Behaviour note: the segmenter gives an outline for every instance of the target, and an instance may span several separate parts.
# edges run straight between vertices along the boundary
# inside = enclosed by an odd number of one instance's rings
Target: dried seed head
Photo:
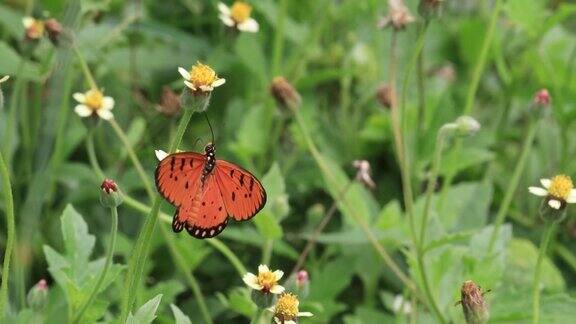
[[[415,21],[415,19],[404,4],[402,0],[389,0],[389,11],[388,15],[382,18],[378,23],[378,28],[385,28],[391,26],[397,30],[401,30],[405,28],[409,24]]]
[[[274,97],[280,106],[286,108],[293,110],[297,110],[301,103],[301,96],[289,82],[282,76],[278,76],[273,79],[270,88],[271,93]]]
[[[488,308],[485,302],[481,288],[472,281],[470,280],[464,282],[461,288],[461,302],[463,310],[466,320],[468,324],[483,324],[487,322],[489,317],[489,313]]]
[[[387,84],[383,84],[378,87],[376,95],[377,101],[385,108],[391,108],[393,103],[395,94],[394,95],[393,90],[391,86]]]
[[[180,100],[179,96],[169,87],[165,86],[162,91],[162,95],[158,109],[161,113],[167,116],[173,116],[177,114],[181,109]]]
[[[56,45],[58,44],[60,36],[63,30],[62,26],[56,19],[53,18],[49,19],[45,22],[45,28],[51,41]]]
[[[371,169],[370,164],[368,161],[364,160],[356,160],[354,161],[353,162],[353,166],[357,169],[356,180],[367,186],[367,187],[371,189],[375,189],[377,187],[371,177]]]

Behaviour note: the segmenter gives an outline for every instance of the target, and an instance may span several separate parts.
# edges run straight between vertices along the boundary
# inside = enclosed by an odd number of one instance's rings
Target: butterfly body
[[[212,143],[205,146],[205,154],[193,152],[185,152],[170,154],[161,160],[156,170],[156,185],[159,192],[162,196],[177,208],[173,221],[172,227],[175,232],[181,232],[184,228],[191,235],[197,238],[207,238],[216,236],[224,230],[230,217],[238,221],[248,220],[258,213],[264,206],[266,202],[266,192],[258,179],[248,171],[232,163],[222,160],[217,160],[215,156],[215,148]]]

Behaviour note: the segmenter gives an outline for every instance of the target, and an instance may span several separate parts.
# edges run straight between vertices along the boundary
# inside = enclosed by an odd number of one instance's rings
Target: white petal
[[[247,273],[243,276],[242,280],[248,285],[253,284],[258,282],[257,276],[251,273]]]
[[[93,112],[94,111],[85,105],[81,104],[79,105],[77,105],[74,110],[80,117],[87,117],[91,115],[92,115]]]
[[[257,21],[252,18],[248,18],[247,20],[242,23],[238,24],[237,28],[241,31],[247,32],[251,32],[253,33],[258,32],[259,28],[259,25]]]
[[[212,86],[206,85],[202,85],[198,87],[203,91],[206,92],[212,91],[214,88]]]
[[[115,102],[113,98],[111,97],[105,97],[103,98],[102,109],[110,110],[114,108]]]
[[[181,67],[178,67],[178,71],[184,79],[189,80],[191,77],[189,72],[185,69]]]
[[[550,179],[542,178],[544,179],[540,179],[540,181],[542,185],[545,189],[548,189],[550,187],[551,181]]]
[[[561,205],[561,202],[557,200],[553,199],[551,199],[548,201],[548,205],[552,208],[557,210],[560,209]]]
[[[221,14],[220,16],[219,14],[219,18],[223,23],[223,24],[229,27],[233,27],[235,24],[234,20],[229,16],[227,15]]]
[[[285,324],[298,324],[293,320],[288,320],[286,321],[282,322]]]
[[[194,85],[194,84],[188,81],[184,81],[184,82],[186,86],[194,91],[198,90],[197,89]]]
[[[570,193],[567,199],[566,200],[567,203],[576,203],[576,190],[574,189],[573,188],[570,192]]]
[[[281,321],[276,317],[274,317],[274,320],[276,324],[281,324]],[[286,323],[285,321],[284,323]]]
[[[281,294],[286,289],[283,286],[279,285],[274,285],[274,286],[270,288],[270,292],[274,294]]]
[[[213,88],[218,87],[224,84],[225,84],[226,80],[222,78],[218,79],[211,84],[211,85]]]
[[[113,115],[111,111],[106,109],[97,109],[96,112],[100,118],[104,119],[105,120],[111,120],[113,117]]]
[[[271,306],[271,307],[266,308],[266,310],[271,312],[274,313],[275,313],[275,306]]]
[[[217,6],[221,14],[230,16],[230,8],[223,3],[221,2],[219,2]]]
[[[277,281],[281,279],[284,274],[285,273],[281,270],[277,270],[273,272],[274,275]]]
[[[548,191],[546,189],[538,187],[534,187],[532,186],[528,188],[529,192],[537,196],[546,196],[548,195]]]
[[[81,103],[84,103],[85,101],[85,94],[81,93],[74,93],[73,96],[73,98],[77,101]]]
[[[160,150],[155,150],[155,154],[158,160],[161,161],[168,156],[168,153],[164,152],[166,151]]]
[[[300,317],[311,317],[314,315],[310,312],[299,312],[297,316]]]
[[[2,83],[8,80],[10,77],[9,75],[6,75],[0,79],[0,83]]]
[[[268,272],[270,271],[268,266],[262,264],[258,266],[258,271],[259,273]]]
[[[26,28],[30,28],[34,23],[35,21],[36,20],[30,17],[24,17],[22,20],[23,26]]]

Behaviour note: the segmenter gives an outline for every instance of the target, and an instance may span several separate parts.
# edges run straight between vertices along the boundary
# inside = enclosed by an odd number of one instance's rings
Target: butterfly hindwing
[[[258,213],[264,207],[267,198],[266,193],[262,185],[258,179],[248,171],[224,160],[217,160],[214,171],[223,200],[227,210],[228,214],[238,221],[248,220]]]
[[[228,218],[223,200],[213,175],[209,175],[200,186],[193,199],[180,206],[177,211],[173,225],[177,223],[179,229],[185,228],[189,234],[197,238],[209,238],[217,235],[224,230],[227,224]]]

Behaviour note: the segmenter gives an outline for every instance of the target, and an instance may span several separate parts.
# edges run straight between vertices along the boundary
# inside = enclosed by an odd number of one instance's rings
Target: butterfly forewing
[[[262,185],[258,179],[248,171],[241,168],[229,162],[222,160],[217,160],[216,166],[214,171],[228,214],[238,221],[246,220],[251,218],[263,208],[266,202],[266,193]]]
[[[198,189],[205,159],[203,155],[192,152],[184,152],[169,155],[160,162],[156,170],[156,185],[160,194],[172,204],[177,207],[187,201],[191,201],[194,197]]]

